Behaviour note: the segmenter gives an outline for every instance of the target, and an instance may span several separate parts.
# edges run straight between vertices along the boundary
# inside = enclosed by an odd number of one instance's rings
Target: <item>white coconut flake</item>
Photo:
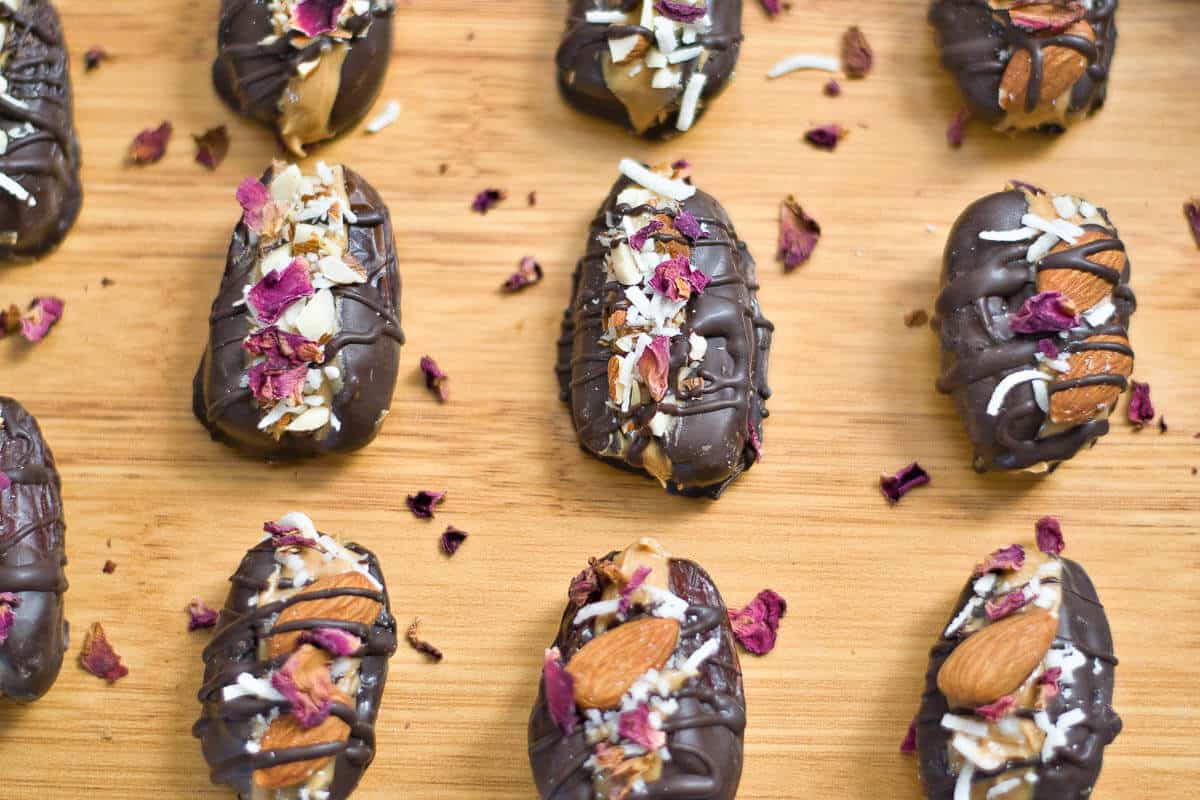
[[[611,615],[617,613],[620,603],[619,599],[611,599],[613,600],[600,601],[583,606],[579,610],[573,619],[573,624],[577,626],[591,619],[601,616]]]
[[[1022,779],[1018,778],[1010,778],[994,784],[988,791],[986,795],[986,800],[996,800],[1016,788],[1022,785]]]
[[[987,230],[979,232],[979,238],[986,241],[1005,242],[1015,242],[1024,241],[1032,238],[1038,234],[1038,230],[1031,227],[1022,227],[1010,230],[1000,231]]]
[[[1035,381],[1032,386],[1035,401],[1040,409],[1044,412],[1049,413],[1049,396],[1046,383],[1045,381]]]
[[[1097,327],[1104,324],[1112,317],[1116,310],[1114,305],[1110,298],[1104,298],[1090,309],[1083,313],[1083,317],[1090,326]]]
[[[1044,382],[1049,381],[1050,377],[1040,370],[1032,369],[1027,369],[1014,372],[1006,376],[997,384],[989,401],[986,411],[989,416],[997,416],[1009,392],[1019,384],[1029,381],[1039,381]]]
[[[704,53],[705,48],[701,46],[696,46],[692,47],[687,47],[678,49],[670,53],[667,57],[668,62],[672,64],[680,64],[695,59]]]
[[[1069,220],[1077,213],[1078,209],[1075,199],[1069,196],[1063,195],[1057,195],[1053,197],[1052,202],[1055,210],[1062,219]]]
[[[682,81],[681,72],[667,68],[656,70],[651,82],[652,88],[661,89],[675,88],[681,85]]]
[[[626,16],[624,12],[617,10],[606,10],[594,9],[585,12],[585,21],[591,24],[602,24],[607,25],[624,23],[626,20]]]
[[[988,596],[997,581],[997,577],[995,573],[989,572],[974,581],[973,586],[973,590],[976,595],[982,597]]]
[[[990,770],[999,768],[1003,763],[1001,759],[986,751],[975,739],[957,732],[951,741],[951,746],[967,759],[969,763],[981,769]]]
[[[1081,200],[1079,206],[1079,214],[1086,219],[1098,216],[1098,210],[1093,204],[1085,200]]]
[[[702,72],[697,71],[692,75],[682,96],[680,110],[676,125],[678,130],[687,132],[693,124],[699,105],[699,101],[708,77]]]
[[[963,765],[956,780],[953,800],[971,800],[971,788],[975,770],[973,765],[968,763]]]
[[[318,267],[323,275],[336,284],[360,284],[366,281],[366,276],[352,269],[343,259],[335,256],[324,256],[318,263]]]
[[[659,17],[654,19],[654,31],[659,50],[663,53],[668,55],[676,49],[677,43],[674,26],[671,21],[663,17]]]
[[[1026,260],[1030,263],[1035,263],[1047,254],[1059,241],[1059,237],[1053,233],[1044,233],[1027,249],[1026,256]]]
[[[984,601],[978,597],[972,597],[964,606],[948,626],[943,634],[945,638],[949,638],[957,633],[958,630],[962,628],[971,617],[976,609],[982,605]]]
[[[315,293],[305,305],[297,320],[297,328],[300,333],[309,339],[316,341],[327,335],[331,336],[336,333],[336,312],[333,294],[330,290],[326,289]]]
[[[1022,218],[1022,225],[1035,228],[1042,231],[1053,234],[1073,245],[1086,232],[1081,228],[1063,219],[1047,220],[1033,213],[1025,213]]]
[[[365,127],[366,132],[370,134],[378,133],[398,120],[401,110],[401,104],[396,100],[389,100],[386,104],[382,112],[370,119]]]
[[[655,48],[650,50],[645,57],[644,60],[647,67],[653,69],[660,69],[668,66],[668,60],[660,51]]]
[[[697,191],[696,187],[679,180],[670,179],[653,172],[636,161],[630,158],[623,158],[618,165],[621,173],[631,180],[654,193],[682,202],[692,197]]]
[[[251,696],[274,702],[283,702],[287,699],[271,685],[270,681],[264,678],[258,678],[247,672],[243,672],[238,675],[235,683],[225,686],[222,691],[222,700],[227,701],[246,696]]]
[[[707,640],[689,656],[682,666],[681,671],[690,676],[697,675],[700,667],[703,663],[717,653],[720,647],[720,638],[717,636]]]
[[[946,713],[941,720],[941,727],[951,731],[963,733],[979,738],[987,737],[988,731],[988,725],[973,718]]]
[[[686,613],[688,602],[669,591],[654,586],[643,585],[642,591],[650,597],[655,604],[651,614],[658,617],[672,618],[682,621]]]
[[[317,539],[319,534],[314,523],[309,516],[301,512],[293,512],[286,513],[276,521],[278,525],[285,528],[294,528],[300,531],[303,536],[313,539]]]
[[[841,69],[840,61],[836,58],[810,53],[800,53],[785,58],[775,64],[767,73],[768,78],[776,78],[794,71],[807,69],[837,72]]]
[[[19,183],[4,173],[0,173],[0,188],[17,199],[22,202],[27,202],[31,197],[28,191]]]
[[[618,64],[626,60],[638,45],[641,37],[637,34],[626,36],[607,39],[607,44],[609,49],[611,60],[613,64]]]

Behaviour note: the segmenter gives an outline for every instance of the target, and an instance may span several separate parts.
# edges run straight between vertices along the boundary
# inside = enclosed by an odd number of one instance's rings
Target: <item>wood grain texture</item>
[[[706,566],[734,606],[769,584],[791,604],[776,653],[744,662],[749,709],[743,799],[920,797],[914,763],[896,753],[919,693],[927,652],[971,565],[993,546],[1028,538],[1039,515],[1062,517],[1070,556],[1087,566],[1108,608],[1120,658],[1116,703],[1126,729],[1109,750],[1097,798],[1175,798],[1200,781],[1200,687],[1193,672],[1200,640],[1200,558],[1197,538],[1200,390],[1196,382],[1200,260],[1179,208],[1200,186],[1196,152],[1200,112],[1190,98],[1200,17],[1192,0],[1144,0],[1122,4],[1120,41],[1107,109],[1062,138],[1003,138],[975,126],[959,152],[943,140],[958,98],[937,61],[921,2],[794,0],[795,10],[772,22],[751,4],[738,79],[701,124],[678,143],[650,146],[569,110],[555,94],[553,60],[564,5],[556,0],[402,4],[385,97],[403,102],[400,122],[372,138],[358,132],[316,153],[354,166],[384,194],[396,223],[407,344],[392,414],[379,440],[354,458],[284,467],[263,466],[212,442],[191,414],[191,382],[237,207],[231,194],[241,176],[258,174],[275,152],[270,134],[223,109],[209,85],[217,0],[117,4],[60,2],[72,54],[86,198],[80,222],[59,251],[34,266],[0,270],[0,303],[52,292],[67,299],[65,319],[39,347],[0,341],[0,389],[37,414],[62,470],[67,511],[72,649],[56,687],[35,706],[0,708],[0,749],[6,798],[219,798],[191,735],[205,634],[186,634],[183,607],[194,593],[215,604],[263,520],[305,509],[325,531],[357,539],[380,554],[401,624],[420,614],[423,634],[447,652],[439,666],[400,646],[379,720],[379,755],[357,798],[531,798],[524,732],[544,647],[552,638],[569,579],[587,559],[648,533]],[[692,159],[698,183],[723,201],[761,266],[763,311],[777,324],[765,460],[716,503],[667,497],[654,484],[603,465],[579,452],[553,378],[554,336],[589,220],[624,157]],[[1133,322],[1137,378],[1149,381],[1171,430],[1133,432],[1121,417],[1098,447],[1042,482],[974,474],[953,405],[933,390],[938,346],[930,331],[905,329],[904,312],[933,304],[944,234],[962,207],[1016,176],[1108,206],[1131,254],[1140,308]],[[772,62],[795,51],[835,52],[842,29],[860,23],[878,53],[875,73],[828,100],[820,74],[763,77]],[[794,192],[826,230],[814,261],[788,277],[772,261],[777,203]],[[76,667],[83,631],[100,619],[131,673],[112,688]],[[133,134],[166,118],[177,128],[165,161],[139,170],[122,164]],[[877,476],[919,458],[934,480],[890,509],[877,491]],[[214,175],[194,164],[190,135],[222,121],[231,126],[232,154]],[[548,269],[545,283],[517,296],[500,296],[496,287],[528,252]],[[439,407],[420,382],[417,359],[429,352],[451,375],[451,403]],[[834,155],[801,143],[808,124],[833,121],[853,129]],[[403,510],[408,491],[450,488],[433,524]],[[472,194],[488,185],[508,190],[510,199],[484,218],[467,211]],[[452,561],[438,554],[435,539],[447,522],[473,534]],[[102,43],[114,57],[90,75],[80,69],[84,50]]]

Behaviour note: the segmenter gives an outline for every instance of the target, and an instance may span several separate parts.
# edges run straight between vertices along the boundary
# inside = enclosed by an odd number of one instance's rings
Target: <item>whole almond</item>
[[[1058,424],[1071,425],[1110,415],[1121,393],[1121,386],[1104,384],[1095,386],[1085,386],[1051,393],[1049,417],[1051,421]],[[1125,354],[1106,350],[1082,350],[1068,355],[1069,372],[1059,375],[1057,382],[1100,375],[1118,375],[1128,378],[1133,372],[1133,359]],[[1113,335],[1099,335],[1086,338],[1085,343],[1110,343],[1128,346],[1129,342],[1125,337]]]
[[[1037,278],[1037,288],[1039,292],[1058,291],[1073,302],[1078,310],[1087,310],[1112,294],[1112,284],[1101,277],[1088,272],[1070,269],[1047,269],[1039,272]],[[1125,267],[1126,255],[1121,249],[1103,250],[1088,257],[1087,261],[1122,273]],[[1051,254],[1063,252],[1096,241],[1113,239],[1111,235],[1103,231],[1089,230],[1073,246],[1062,241],[1051,250]]]
[[[1076,50],[1066,47],[1051,45],[1042,48],[1043,63],[1042,82],[1038,98],[1040,107],[1062,96],[1082,77],[1088,66],[1088,59]],[[1031,58],[1029,52],[1019,48],[1012,54],[1001,81],[999,92],[999,104],[1002,109],[1012,109],[1024,113],[1031,70]],[[1066,30],[1066,34],[1083,38],[1091,42],[1095,41],[1094,31],[1086,21],[1078,21]]]
[[[618,706],[624,693],[648,670],[662,668],[675,650],[680,628],[678,621],[666,618],[644,617],[626,623],[610,630],[589,642],[574,655],[565,668],[574,678],[575,702],[582,708],[608,709]]]
[[[969,637],[956,648],[941,666],[936,684],[953,708],[973,708],[990,703],[1018,689],[1042,660],[1054,639],[1058,625],[1056,618],[1044,609],[1033,607],[1028,610],[1005,618],[989,625]]]
[[[290,605],[281,612],[275,623],[275,627],[308,619],[335,620],[371,625],[375,622],[382,608],[381,603],[371,598],[354,595],[339,595],[334,597],[311,600],[301,600]],[[301,588],[300,594],[315,593],[324,590],[348,588],[371,590],[376,588],[364,574],[355,571],[323,577]],[[304,631],[287,631],[271,637],[269,647],[269,656],[275,657],[289,653],[295,649],[297,641]]]
[[[324,743],[349,741],[350,727],[346,722],[331,714],[320,724],[304,730],[291,714],[280,714],[270,725],[260,741],[260,752],[310,746]],[[332,756],[323,756],[318,758],[278,764],[269,768],[254,770],[253,781],[256,786],[270,790],[294,787],[305,781],[329,762]],[[353,703],[345,694],[338,692],[333,695],[334,702],[353,707]]]

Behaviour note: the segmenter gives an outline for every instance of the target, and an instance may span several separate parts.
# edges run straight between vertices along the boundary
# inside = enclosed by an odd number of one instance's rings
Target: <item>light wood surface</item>
[[[1108,108],[1061,139],[999,137],[975,125],[960,152],[947,148],[943,132],[959,101],[937,62],[921,2],[794,0],[794,11],[772,22],[749,0],[738,79],[698,127],[679,142],[652,146],[569,110],[555,93],[553,62],[564,4],[555,0],[405,2],[397,11],[395,51],[383,96],[404,104],[399,122],[373,138],[357,132],[317,153],[352,165],[378,187],[393,211],[403,282],[403,320],[408,339],[391,416],[379,440],[351,459],[266,467],[211,441],[191,414],[191,382],[237,209],[232,189],[276,153],[270,134],[222,108],[208,81],[218,2],[100,3],[62,0],[85,163],[83,215],[63,248],[34,266],[0,270],[0,303],[52,292],[66,298],[66,318],[39,347],[0,341],[0,392],[18,397],[39,419],[61,465],[68,523],[70,656],[54,689],[34,706],[0,709],[0,768],[4,798],[218,798],[192,735],[205,633],[187,634],[183,607],[195,593],[219,605],[229,576],[265,521],[291,509],[307,511],[325,531],[357,539],[380,554],[401,624],[420,614],[425,636],[447,652],[438,666],[400,645],[379,720],[379,751],[358,798],[531,798],[524,725],[569,579],[587,559],[647,533],[706,565],[733,606],[769,585],[790,602],[776,652],[743,660],[750,715],[741,799],[919,798],[914,762],[896,751],[917,702],[928,650],[971,565],[991,547],[1029,538],[1039,515],[1062,517],[1070,555],[1087,566],[1108,609],[1121,662],[1115,703],[1126,729],[1109,750],[1097,798],[1181,798],[1200,781],[1200,685],[1196,680],[1200,576],[1197,537],[1200,394],[1196,381],[1200,260],[1179,208],[1200,186],[1194,80],[1200,17],[1192,0],[1144,0],[1125,4]],[[723,201],[760,264],[762,308],[776,324],[765,460],[716,503],[678,498],[582,455],[556,393],[552,346],[588,221],[625,156],[692,159],[697,183]],[[974,475],[952,404],[933,390],[938,348],[931,332],[904,328],[905,311],[931,307],[946,230],[961,208],[1015,176],[1086,196],[1108,207],[1130,250],[1140,307],[1132,325],[1138,377],[1149,382],[1171,430],[1134,432],[1121,416],[1099,447],[1042,482]],[[793,51],[835,52],[842,29],[859,22],[878,53],[875,73],[828,100],[815,73],[765,80],[768,66]],[[772,261],[778,201],[794,192],[826,230],[814,261],[788,276]],[[83,631],[100,619],[131,673],[111,688],[76,666]],[[143,169],[121,163],[132,135],[165,119],[177,128],[166,159]],[[214,175],[194,164],[190,135],[222,121],[231,127],[232,154]],[[934,480],[890,509],[877,490],[877,477],[916,458]],[[535,254],[548,272],[543,284],[514,297],[496,291],[523,254]],[[451,375],[451,403],[439,407],[422,385],[416,361],[431,353]],[[800,142],[808,125],[834,121],[853,129],[834,155]],[[449,488],[435,522],[416,521],[403,507],[406,492]],[[467,211],[473,193],[489,185],[505,189],[511,198],[484,218]],[[472,534],[452,561],[437,553],[436,538],[447,522]],[[82,53],[102,43],[114,59],[84,75]]]

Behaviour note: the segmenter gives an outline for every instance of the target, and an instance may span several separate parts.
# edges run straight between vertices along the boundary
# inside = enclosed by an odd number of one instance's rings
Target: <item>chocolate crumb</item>
[[[87,50],[84,56],[85,71],[90,72],[99,67],[102,61],[108,60],[110,56],[106,50],[101,46],[97,45]]]
[[[1164,414],[1159,420],[1159,430],[1160,434],[1164,434],[1168,432],[1168,427]]]
[[[114,280],[106,276],[101,278],[100,284],[102,288],[107,288],[115,284]]]
[[[449,165],[445,163],[441,163],[439,166],[439,175],[445,175],[448,171]]]
[[[904,321],[907,328],[915,328],[923,326],[929,321],[928,313],[923,309],[916,309],[905,314]]]
[[[413,621],[408,628],[406,634],[406,639],[411,646],[418,652],[424,654],[434,662],[440,662],[443,658],[443,654],[441,650],[429,643],[419,638],[417,633],[421,618],[417,617]]]
[[[835,80],[832,79],[827,82],[823,88],[824,95],[828,97],[838,97],[841,93],[841,85]]]
[[[527,196],[527,203],[529,207],[534,207],[537,203],[537,195],[536,191],[530,191]]]
[[[111,560],[106,560],[102,568],[102,572],[106,574],[110,574],[114,573],[117,566],[115,562]]]

